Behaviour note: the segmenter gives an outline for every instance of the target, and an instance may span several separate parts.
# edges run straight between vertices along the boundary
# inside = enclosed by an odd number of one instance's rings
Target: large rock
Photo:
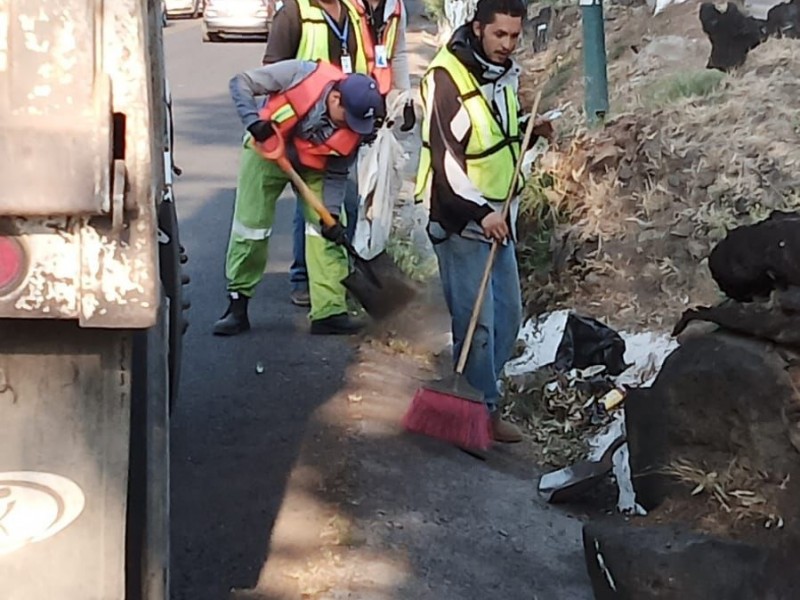
[[[626,401],[626,423],[634,485],[639,503],[647,509],[655,508],[671,493],[672,483],[661,471],[674,460],[683,459],[723,473],[734,457],[746,462],[753,470],[782,475],[794,473],[790,479],[793,486],[800,480],[798,469],[800,458],[791,443],[783,415],[786,408],[798,402],[784,360],[767,344],[721,332],[689,339],[669,356],[651,388],[631,392]],[[800,506],[787,506],[786,520],[800,513]],[[680,495],[686,496],[685,486]]]
[[[779,290],[791,286],[800,286],[800,214],[775,211],[767,219],[749,226],[741,226],[729,232],[725,238],[716,245],[709,257],[709,268],[714,279],[725,294],[732,299],[745,302],[758,298],[768,298],[773,290]]]
[[[703,30],[708,36],[713,48],[706,67],[724,71],[728,71],[744,64],[749,51],[757,46],[766,39],[766,22],[742,14],[734,3],[728,1],[726,10],[720,12],[712,2],[705,2],[700,5],[699,16]]]
[[[701,307],[687,310],[673,330],[673,336],[679,336],[692,321],[704,321],[715,324],[726,330],[745,336],[772,342],[795,352],[800,351],[800,287],[794,286],[786,289],[773,291],[769,300],[761,300],[750,302],[737,302],[729,299],[714,307]]]
[[[796,600],[800,595],[800,572],[795,568],[795,561],[789,548],[770,550],[743,543],[719,539],[669,526],[642,527],[616,519],[591,522],[584,526],[583,537],[586,563],[596,600]]]
[[[800,0],[792,0],[772,7],[767,14],[767,31],[770,36],[777,37],[800,38]]]

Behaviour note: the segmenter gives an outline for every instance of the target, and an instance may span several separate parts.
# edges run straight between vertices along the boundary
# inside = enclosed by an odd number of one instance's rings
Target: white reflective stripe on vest
[[[243,239],[255,241],[261,241],[267,239],[271,236],[272,230],[271,228],[250,228],[235,219],[234,218],[232,226],[232,233]]]

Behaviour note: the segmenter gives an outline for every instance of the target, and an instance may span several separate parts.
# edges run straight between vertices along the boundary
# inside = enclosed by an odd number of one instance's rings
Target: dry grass
[[[800,209],[800,121],[794,104],[800,90],[800,45],[792,40],[773,40],[752,51],[743,70],[728,76],[707,72],[665,76],[653,68],[634,85],[626,82],[624,91],[634,109],[613,119],[602,130],[577,129],[571,137],[543,157],[541,167],[551,177],[545,187],[539,178],[527,199],[527,215],[557,214],[556,234],[570,233],[572,246],[567,275],[561,277],[561,303],[587,311],[618,326],[650,326],[672,322],[689,306],[716,301],[718,292],[709,277],[704,261],[714,244],[735,226],[764,219],[774,210]],[[529,303],[546,308],[554,308],[537,298],[547,288],[538,277],[527,290]]]
[[[734,457],[723,472],[710,471],[687,460],[678,460],[671,463],[663,472],[681,482],[691,486],[691,496],[706,496],[712,499],[717,509],[735,522],[756,522],[767,527],[783,528],[783,519],[779,516],[775,498],[784,488],[786,481],[778,485],[773,484],[769,475],[765,473],[754,473]]]

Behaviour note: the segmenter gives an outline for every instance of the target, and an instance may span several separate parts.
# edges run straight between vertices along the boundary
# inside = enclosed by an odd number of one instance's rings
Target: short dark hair
[[[482,25],[486,25],[493,22],[497,14],[502,14],[522,18],[527,15],[527,10],[523,0],[478,0],[475,14],[473,18],[473,22],[477,22]]]

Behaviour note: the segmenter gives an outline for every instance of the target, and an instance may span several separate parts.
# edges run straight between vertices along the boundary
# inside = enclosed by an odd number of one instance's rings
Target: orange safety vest
[[[285,140],[290,138],[296,150],[300,164],[308,168],[321,171],[325,169],[329,156],[348,156],[357,149],[361,141],[361,136],[347,127],[338,127],[325,142],[318,144],[291,135],[292,129],[309,113],[311,109],[320,99],[325,89],[330,83],[345,79],[346,75],[339,69],[329,63],[318,61],[316,69],[298,84],[280,94],[272,95],[266,105],[260,110],[260,119],[272,121]]]
[[[361,32],[360,39],[367,61],[368,72],[377,83],[379,92],[386,97],[392,86],[392,70],[391,65],[397,38],[397,32],[401,22],[403,7],[402,0],[396,0],[395,10],[387,19],[380,39],[374,40],[364,4],[367,0],[353,0],[353,4],[358,12]],[[376,53],[375,46],[384,45],[386,52],[386,59],[387,63],[385,67],[377,67],[376,62]]]

